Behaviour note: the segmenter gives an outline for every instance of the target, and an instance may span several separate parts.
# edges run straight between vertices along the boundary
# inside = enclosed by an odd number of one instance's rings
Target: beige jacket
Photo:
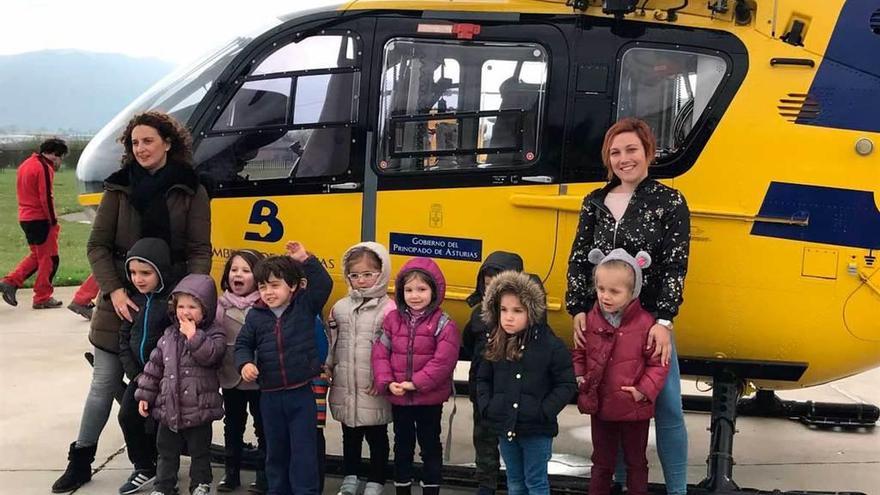
[[[350,427],[389,424],[392,420],[390,403],[382,396],[373,396],[368,393],[373,383],[373,375],[371,367],[371,355],[373,344],[382,334],[382,322],[385,315],[396,307],[393,302],[386,294],[391,272],[390,257],[385,247],[375,242],[364,242],[350,248],[343,256],[343,266],[346,266],[352,250],[357,247],[365,247],[376,253],[382,262],[381,274],[373,287],[362,290],[353,289],[348,281],[348,270],[344,269],[345,280],[349,285],[349,295],[335,303],[330,314],[330,347],[327,364],[333,378],[328,400],[332,417]]]

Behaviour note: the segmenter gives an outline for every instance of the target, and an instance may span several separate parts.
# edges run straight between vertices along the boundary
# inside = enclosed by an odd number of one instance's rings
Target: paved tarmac
[[[91,349],[87,339],[88,322],[65,309],[37,311],[30,309],[31,291],[22,289],[18,295],[20,304],[16,309],[0,302],[0,433],[0,494],[46,494],[65,467],[68,446],[76,437],[82,406],[89,385],[90,369],[82,355]],[[734,477],[741,487],[769,490],[855,491],[870,494],[880,493],[880,430],[874,428],[850,431],[815,430],[791,420],[742,417],[738,419],[734,451],[736,462]],[[589,473],[589,422],[570,405],[560,417],[560,435],[555,442],[551,472],[580,475]],[[114,410],[99,444],[93,481],[78,490],[77,494],[115,494],[130,470]],[[880,404],[880,368],[827,385],[779,394],[786,399],[849,403],[860,402]],[[689,483],[697,483],[706,475],[709,415],[689,412],[686,417],[689,434]],[[456,399],[458,412],[453,425],[452,464],[467,465],[472,462],[470,405],[465,397]],[[338,423],[330,419],[326,433],[329,454],[341,454],[341,435]],[[663,482],[652,431],[648,452],[651,482]],[[60,288],[55,296],[68,303],[74,288]],[[328,477],[325,493],[334,493],[340,479]],[[692,380],[683,382],[684,393],[698,393]],[[215,442],[222,442],[222,422],[215,423]],[[181,485],[186,487],[186,459],[181,470]],[[444,436],[451,405],[447,403],[444,419]],[[468,491],[443,488],[443,493],[464,493]],[[220,479],[222,469],[215,469],[215,482]],[[253,473],[243,473],[244,479],[249,482]],[[466,363],[458,371],[466,373]],[[390,486],[385,493],[394,493]]]

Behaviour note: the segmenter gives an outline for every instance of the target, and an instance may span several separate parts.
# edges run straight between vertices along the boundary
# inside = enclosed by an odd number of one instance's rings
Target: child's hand
[[[621,389],[631,393],[635,402],[641,402],[647,397],[643,394],[634,387],[630,386],[622,386]]]
[[[379,395],[379,391],[375,388],[375,385],[371,385],[367,392],[368,395],[373,396],[377,396]]]
[[[286,245],[287,254],[296,261],[303,262],[308,258],[308,254],[305,248],[300,242],[296,241],[289,241]]]
[[[399,384],[405,391],[416,391],[416,388],[414,384],[410,381],[406,381]]]
[[[193,338],[196,332],[196,325],[194,321],[190,319],[180,319],[180,331],[188,340]]]
[[[388,387],[390,392],[394,395],[397,396],[403,396],[406,392],[406,391],[401,384],[396,382],[392,382]]]
[[[585,381],[585,377],[583,376],[577,376],[576,378],[576,382],[578,386],[582,385]]]
[[[247,363],[242,367],[241,374],[243,380],[250,383],[256,381],[259,375],[259,371],[257,367],[252,363]]]
[[[138,411],[141,416],[146,418],[149,414],[148,409],[149,411],[149,405],[147,401],[141,400],[138,404]]]

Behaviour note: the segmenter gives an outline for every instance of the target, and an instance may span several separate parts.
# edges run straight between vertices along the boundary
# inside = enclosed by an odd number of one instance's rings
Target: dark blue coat
[[[263,302],[258,302],[248,313],[235,345],[235,361],[239,372],[246,363],[254,363],[259,371],[258,382],[262,391],[274,391],[295,388],[309,383],[312,378],[320,374],[322,364],[315,336],[315,318],[320,315],[332,289],[332,279],[317,258],[310,256],[303,265],[308,287],[296,290],[289,305],[279,318]]]

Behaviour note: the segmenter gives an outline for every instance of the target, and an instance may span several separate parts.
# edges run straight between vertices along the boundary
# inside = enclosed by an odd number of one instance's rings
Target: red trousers
[[[34,284],[34,290],[33,303],[40,303],[50,299],[54,291],[52,281],[59,265],[58,244],[59,225],[49,226],[44,242],[37,244],[29,244],[30,254],[21,260],[17,267],[3,279],[7,283],[17,288],[22,286],[25,280],[35,273],[37,275]]]
[[[628,422],[602,421],[595,414],[591,418],[591,430],[593,450],[592,455],[592,465],[589,491],[589,495],[608,495],[611,491],[613,475],[617,461],[618,449],[622,447],[627,471],[627,485],[628,495],[646,495],[648,483],[648,466],[645,451],[646,451],[650,420]]]
[[[83,306],[87,306],[92,303],[95,298],[96,298],[99,291],[99,287],[94,275],[90,274],[84,282],[82,283],[73,297],[73,302]]]

